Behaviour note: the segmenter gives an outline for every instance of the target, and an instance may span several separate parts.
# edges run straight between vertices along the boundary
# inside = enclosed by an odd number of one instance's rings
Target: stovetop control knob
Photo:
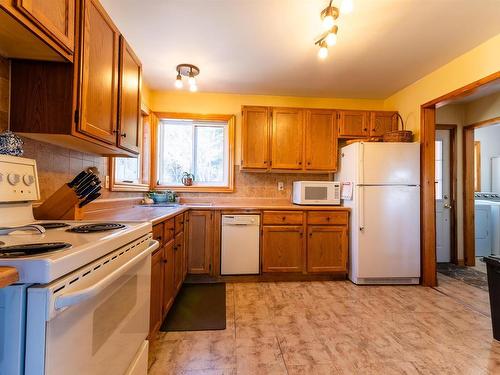
[[[8,182],[12,185],[17,185],[19,183],[20,179],[20,175],[18,174],[13,173],[9,173],[7,177]]]
[[[26,186],[29,186],[33,184],[35,180],[33,175],[24,175],[23,177],[23,181]]]

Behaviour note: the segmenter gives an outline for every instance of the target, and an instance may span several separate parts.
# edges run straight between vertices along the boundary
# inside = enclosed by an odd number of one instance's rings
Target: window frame
[[[152,143],[153,147],[151,169],[151,188],[155,190],[173,190],[179,192],[234,192],[234,153],[235,115],[207,114],[179,113],[175,112],[158,112],[154,114],[159,118],[153,125],[153,138]],[[159,128],[161,121],[166,119],[214,121],[227,122],[227,135],[228,149],[227,172],[228,180],[226,185],[196,185],[190,186],[168,185],[162,185],[158,184],[158,159],[159,153],[158,140]]]
[[[141,122],[139,128],[139,135],[141,136],[141,140],[139,149],[139,153],[137,157],[139,164],[139,178],[141,182],[137,183],[138,182],[129,183],[121,181],[117,181],[115,176],[116,164],[116,157],[109,157],[109,173],[110,183],[109,187],[110,191],[119,192],[145,192],[150,190],[152,153],[151,149],[153,137],[154,136],[152,116],[153,114],[145,105],[141,105],[141,109],[140,118]],[[150,138],[149,142],[150,144],[149,150],[146,150],[144,146],[145,142],[144,131],[144,122],[147,117],[149,118]],[[144,173],[145,168],[144,165],[144,152],[149,152],[150,165],[149,172],[150,172],[147,177]]]

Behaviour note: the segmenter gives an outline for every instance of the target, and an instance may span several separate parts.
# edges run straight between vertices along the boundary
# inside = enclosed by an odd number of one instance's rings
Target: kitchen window
[[[164,187],[179,191],[233,191],[233,158],[234,116],[206,115],[178,115],[172,116],[164,115],[160,116],[157,131],[157,143],[156,152],[157,164],[156,177],[157,187]],[[193,177],[192,186],[186,186],[183,182],[183,178],[187,173]]]

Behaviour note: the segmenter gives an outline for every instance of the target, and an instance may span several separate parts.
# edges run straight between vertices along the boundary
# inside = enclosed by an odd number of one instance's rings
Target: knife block
[[[38,220],[76,220],[81,219],[82,213],[78,206],[79,202],[79,199],[74,190],[65,184],[54,193],[39,206],[33,209],[34,217]]]

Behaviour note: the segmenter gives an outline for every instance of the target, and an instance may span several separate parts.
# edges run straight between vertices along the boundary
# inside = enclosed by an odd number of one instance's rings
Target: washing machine
[[[476,248],[476,256],[483,256],[492,254],[496,255],[500,255],[500,194],[487,192],[479,192],[475,194],[475,230],[476,234],[475,238]]]

